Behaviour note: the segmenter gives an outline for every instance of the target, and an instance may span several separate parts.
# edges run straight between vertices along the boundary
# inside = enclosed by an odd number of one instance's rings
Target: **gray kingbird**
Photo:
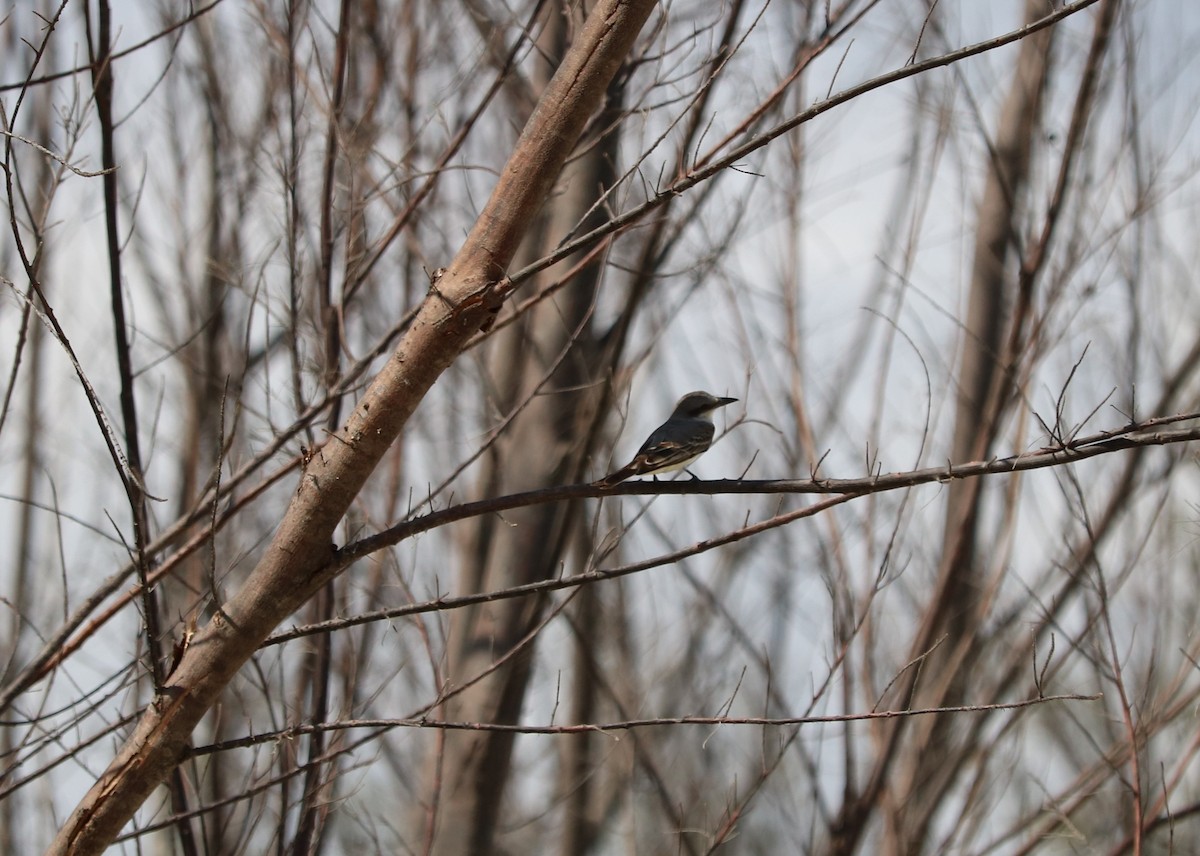
[[[637,475],[651,475],[685,468],[710,447],[715,433],[715,428],[711,414],[715,410],[738,400],[734,398],[718,397],[703,391],[694,391],[682,397],[669,418],[653,432],[628,464],[602,479],[598,484],[612,486]]]

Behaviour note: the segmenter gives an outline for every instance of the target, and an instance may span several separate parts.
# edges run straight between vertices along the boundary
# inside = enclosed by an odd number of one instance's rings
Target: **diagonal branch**
[[[99,854],[183,757],[191,731],[270,631],[343,568],[331,562],[333,532],[359,491],[434,382],[453,363],[476,331],[489,324],[512,290],[504,275],[521,239],[550,190],[590,115],[601,103],[607,87],[656,3],[651,0],[604,0],[596,6],[524,130],[484,210],[447,272],[437,279],[396,350],[364,394],[347,421],[308,462],[290,506],[273,539],[244,586],[195,637],[159,696],[109,767],[72,813],[47,852],[54,854]]]

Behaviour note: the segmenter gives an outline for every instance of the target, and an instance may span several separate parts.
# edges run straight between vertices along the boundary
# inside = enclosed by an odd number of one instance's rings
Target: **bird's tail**
[[[636,471],[632,463],[622,468],[595,482],[596,485],[606,487],[612,487],[628,479],[634,475]]]

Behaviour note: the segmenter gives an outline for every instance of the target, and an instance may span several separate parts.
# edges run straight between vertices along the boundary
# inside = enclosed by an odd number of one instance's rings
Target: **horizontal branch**
[[[566,500],[621,495],[821,494],[826,495],[861,495],[920,485],[1051,467],[1128,449],[1181,443],[1200,439],[1200,426],[1172,431],[1149,432],[1158,426],[1200,419],[1200,411],[1154,418],[1118,429],[1075,438],[1055,446],[1001,458],[907,471],[853,478],[825,478],[758,480],[727,480],[627,481],[611,487],[596,483],[558,486],[454,505],[402,523],[348,545],[338,553],[338,560],[347,563],[413,536],[451,523],[483,515]]]
[[[1020,709],[1052,702],[1083,701],[1093,702],[1102,699],[1103,693],[1088,694],[1067,694],[1041,696],[1013,702],[880,711],[848,714],[794,717],[732,717],[698,716],[661,717],[572,725],[534,725],[476,722],[441,721],[423,718],[409,719],[358,719],[299,725],[198,747],[189,752],[190,757],[202,756],[228,750],[293,739],[307,734],[365,728],[383,729],[400,728],[431,728],[462,731],[484,731],[554,735],[635,730],[648,727],[685,725],[774,727],[852,722],[902,717],[991,712]]]
[[[700,494],[826,494],[828,498],[801,509],[794,510],[654,558],[615,568],[603,569],[496,590],[435,599],[302,626],[274,634],[263,643],[265,647],[308,636],[374,622],[557,591],[618,578],[676,562],[821,513],[837,505],[866,495],[933,483],[1060,466],[1120,451],[1200,440],[1200,426],[1169,431],[1149,431],[1156,427],[1200,418],[1200,411],[1149,419],[1118,429],[1079,437],[1057,446],[997,459],[850,479],[766,480],[684,480],[672,482],[627,482],[611,487],[592,484],[560,486],[452,506],[406,522],[345,546],[332,561],[340,570],[356,560],[415,535],[468,518],[556,501],[617,495]]]

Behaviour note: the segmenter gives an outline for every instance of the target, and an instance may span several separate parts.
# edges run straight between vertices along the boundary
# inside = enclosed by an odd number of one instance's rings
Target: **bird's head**
[[[682,397],[677,404],[672,414],[673,417],[694,418],[707,418],[712,411],[737,401],[737,398],[719,397],[703,391],[693,391]]]

